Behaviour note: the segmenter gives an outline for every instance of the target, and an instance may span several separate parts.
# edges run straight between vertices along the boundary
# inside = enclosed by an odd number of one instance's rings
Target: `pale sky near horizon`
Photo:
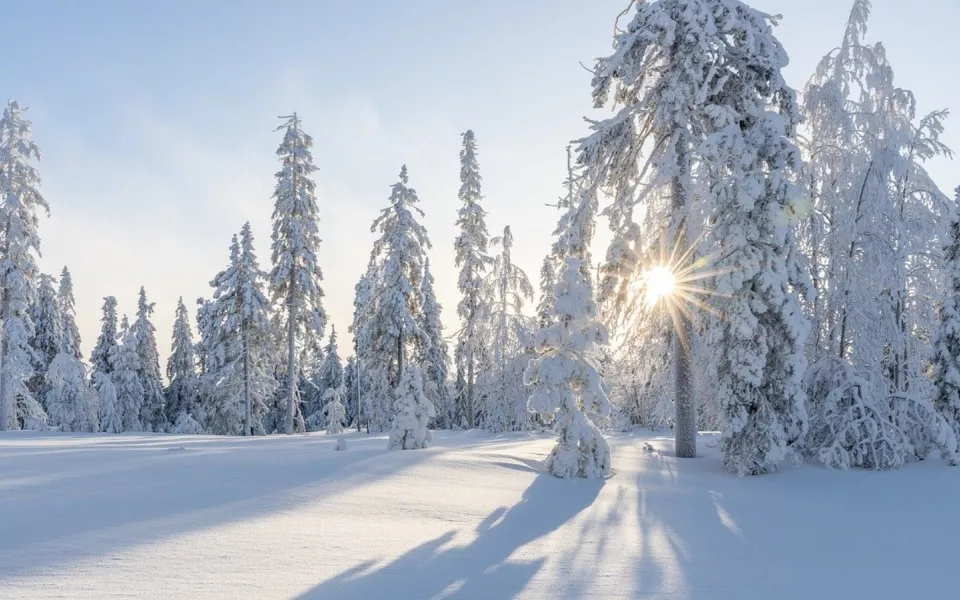
[[[365,267],[374,235],[368,232],[404,162],[419,193],[433,247],[430,257],[448,332],[455,331],[457,294],[452,246],[458,202],[460,132],[476,130],[491,235],[511,224],[516,242],[514,258],[537,286],[540,263],[549,246],[558,212],[546,206],[560,194],[565,173],[565,144],[587,132],[581,117],[591,113],[589,75],[579,64],[609,53],[614,20],[628,0],[423,0],[412,2],[167,0],[163,2],[19,0],[4,6],[0,48],[6,58],[0,93],[27,105],[44,158],[39,168],[52,215],[41,224],[43,271],[57,274],[66,263],[73,273],[84,353],[88,355],[98,333],[102,297],[117,295],[121,311],[133,315],[140,284],[156,304],[155,322],[164,367],[176,300],[182,295],[194,318],[196,297],[210,295],[209,280],[227,264],[229,239],[247,219],[252,223],[262,267],[269,268],[269,241],[279,116],[297,110],[315,143],[326,309],[341,338],[341,354],[347,356],[354,283]],[[921,111],[960,107],[960,42],[955,34],[960,17],[959,0],[875,0],[868,39],[885,43],[900,86],[915,91]],[[794,87],[801,88],[821,56],[838,43],[852,0],[751,0],[754,7],[784,17],[776,33],[792,58],[785,76]],[[940,159],[928,166],[944,192],[960,184],[960,167]],[[944,141],[960,152],[960,113],[948,121]]]

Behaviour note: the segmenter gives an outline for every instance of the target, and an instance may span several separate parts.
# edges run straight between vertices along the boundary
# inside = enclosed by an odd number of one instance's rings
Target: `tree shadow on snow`
[[[781,600],[805,600],[809,598],[933,598],[943,596],[949,584],[943,574],[952,572],[960,525],[950,514],[954,506],[929,501],[907,473],[835,472],[808,466],[797,468],[785,464],[778,473],[742,478],[727,473],[715,454],[704,458],[678,460],[672,464],[673,475],[655,467],[637,475],[640,498],[637,516],[642,543],[634,595],[643,598],[676,595],[695,600],[774,598]],[[924,548],[922,552],[890,552],[912,542]],[[947,478],[956,474],[945,469],[932,475]],[[935,535],[917,533],[930,530],[931,524],[937,522]],[[937,489],[935,482],[932,476],[923,483]]]
[[[353,445],[348,452],[333,452],[334,438],[302,436],[293,438],[203,439],[181,443],[186,438],[146,437],[125,439],[121,436],[70,455],[50,455],[50,463],[32,463],[42,471],[35,477],[0,478],[0,585],[5,578],[25,575],[40,568],[71,564],[183,534],[270,514],[393,475],[447,449],[439,448],[415,452],[388,452],[379,442]],[[117,446],[129,446],[128,451],[116,452]],[[184,451],[170,452],[168,446]]]
[[[603,486],[603,481],[561,480],[548,475],[539,475],[523,494],[521,500],[512,507],[500,507],[485,518],[475,529],[476,537],[467,545],[454,545],[457,531],[453,530],[408,551],[391,562],[377,567],[370,563],[364,563],[323,582],[300,597],[306,600],[318,600],[352,598],[390,598],[394,600],[420,600],[437,597],[460,600],[493,598],[508,599],[520,593],[541,568],[545,559],[525,560],[509,560],[510,556],[521,547],[556,530],[592,504]],[[514,465],[525,470],[526,466]]]

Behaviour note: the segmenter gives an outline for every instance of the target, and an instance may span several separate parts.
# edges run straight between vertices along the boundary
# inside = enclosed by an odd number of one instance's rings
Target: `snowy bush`
[[[424,393],[421,370],[417,367],[407,366],[404,371],[399,385],[395,390],[394,413],[388,445],[389,450],[405,450],[426,448],[432,440],[432,433],[427,427],[430,419],[436,415],[433,405]]]
[[[59,427],[64,431],[83,432],[99,431],[97,398],[95,391],[88,386],[86,379],[86,369],[83,363],[67,353],[59,352],[51,363],[46,374],[46,380],[49,390],[46,395],[49,421],[51,425]]]
[[[329,435],[334,435],[342,433],[344,429],[343,422],[346,414],[346,410],[341,400],[344,391],[343,388],[328,388],[324,395],[326,403],[323,410],[323,414],[326,420],[326,430]]]
[[[95,371],[93,377],[93,383],[98,393],[100,412],[99,418],[100,424],[100,431],[107,433],[120,433],[124,430],[122,418],[122,410],[119,404],[116,388],[109,376],[100,371]]]
[[[380,368],[371,368],[366,371],[362,384],[363,417],[366,422],[370,432],[382,432],[387,431],[390,425],[392,416],[392,398],[394,393],[388,379],[386,369]]]
[[[116,397],[116,407],[122,423],[122,431],[143,431],[140,418],[144,397],[143,381],[140,375],[140,360],[137,350],[136,339],[132,330],[127,329],[122,336],[122,343],[113,347],[110,360],[114,370],[110,378],[114,385]]]
[[[587,414],[593,414],[606,418],[610,413],[610,406],[596,368],[587,357],[594,344],[606,344],[608,339],[607,329],[596,320],[596,307],[589,284],[585,281],[580,270],[581,260],[567,257],[559,282],[555,286],[554,323],[541,329],[536,337],[537,358],[531,360],[525,375],[526,383],[534,387],[528,403],[530,410],[554,422],[554,430],[559,436],[558,442],[546,460],[546,470],[557,477],[603,478],[610,473],[610,449],[598,428]]]
[[[205,433],[203,428],[190,414],[185,411],[181,411],[178,415],[172,429],[169,433],[181,435],[197,435]]]
[[[881,470],[901,467],[905,461],[903,435],[890,421],[889,406],[885,404],[884,381],[875,381],[870,370],[860,370],[838,359],[828,359],[814,366],[808,374],[810,428],[805,444],[808,453],[828,467],[843,469],[855,467]]]
[[[808,375],[810,428],[806,441],[807,453],[829,467],[842,469],[859,468],[883,470],[900,468],[909,459],[924,459],[934,450],[939,450],[941,457],[952,465],[956,464],[957,439],[952,428],[925,398],[909,395],[890,395],[887,388],[889,381],[884,377],[877,377],[872,370],[853,366],[837,358],[825,359],[813,367]]]

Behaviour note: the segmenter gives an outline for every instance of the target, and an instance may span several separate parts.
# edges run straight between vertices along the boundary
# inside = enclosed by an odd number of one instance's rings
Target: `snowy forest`
[[[640,427],[673,431],[678,457],[696,457],[698,432],[717,431],[724,465],[737,476],[770,473],[793,461],[811,461],[836,469],[886,470],[933,457],[956,466],[960,423],[960,190],[939,189],[924,163],[953,153],[940,139],[949,122],[947,109],[921,114],[911,91],[899,88],[883,44],[869,37],[870,0],[854,0],[843,35],[799,89],[781,75],[789,56],[774,34],[778,20],[738,0],[658,0],[636,2],[616,19],[613,50],[593,63],[588,99],[610,116],[586,122],[582,136],[568,146],[565,193],[542,218],[556,220],[553,243],[538,266],[513,262],[514,230],[488,231],[482,171],[482,131],[465,130],[450,169],[459,168],[460,190],[450,189],[449,218],[459,229],[453,248],[434,248],[423,222],[415,165],[376,176],[395,180],[369,228],[376,237],[353,293],[352,348],[342,344],[323,307],[326,291],[318,255],[324,227],[318,216],[317,170],[307,114],[281,117],[277,138],[271,232],[255,235],[249,223],[224,243],[223,270],[211,274],[209,294],[158,308],[141,287],[135,315],[118,314],[116,297],[102,298],[101,330],[88,357],[81,350],[70,265],[55,273],[40,272],[42,220],[51,210],[41,190],[40,152],[25,105],[9,100],[0,122],[0,428],[82,432],[145,432],[239,436],[356,431],[387,434],[390,449],[426,449],[436,429],[481,429],[494,433],[553,430],[558,440],[543,467],[557,477],[605,478],[613,466],[605,434]],[[158,309],[175,314],[171,354],[161,358],[152,317]],[[430,253],[454,251],[457,281],[439,281],[431,274]],[[440,306],[436,287],[457,287],[458,305]],[[459,328],[443,327],[442,311],[455,311]],[[600,227],[609,227],[610,244],[596,240]]]

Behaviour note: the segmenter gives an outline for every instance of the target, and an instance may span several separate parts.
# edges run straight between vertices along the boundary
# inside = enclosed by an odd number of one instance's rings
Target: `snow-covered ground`
[[[486,437],[475,433],[439,434],[435,448],[419,451],[386,452],[386,438],[349,435],[347,452],[333,452],[334,439],[322,435],[244,439],[147,435],[77,435],[17,432],[0,435],[0,598],[302,598],[350,600],[459,599],[692,598],[741,600],[954,598],[960,533],[960,470],[932,461],[889,473],[835,472],[810,465],[773,475],[740,480],[724,472],[710,435],[699,438],[703,459],[677,461],[669,438],[643,432],[611,438],[615,475],[603,482],[557,480],[537,472],[553,441],[543,436]],[[642,448],[645,439],[665,454],[647,453]]]

